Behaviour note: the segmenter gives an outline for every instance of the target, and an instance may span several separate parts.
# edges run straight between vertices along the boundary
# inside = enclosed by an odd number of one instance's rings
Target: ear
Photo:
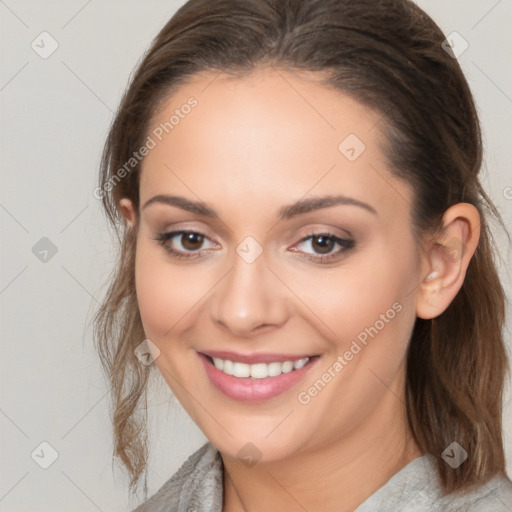
[[[134,207],[131,201],[126,198],[122,198],[119,202],[119,209],[121,213],[126,220],[130,228],[136,224],[136,212]]]
[[[423,272],[427,274],[418,288],[416,304],[416,313],[418,317],[425,319],[435,318],[444,312],[460,290],[464,280],[469,263],[477,247],[480,234],[480,216],[477,209],[473,205],[466,203],[459,203],[449,208],[443,216],[441,229],[427,245],[423,263]]]

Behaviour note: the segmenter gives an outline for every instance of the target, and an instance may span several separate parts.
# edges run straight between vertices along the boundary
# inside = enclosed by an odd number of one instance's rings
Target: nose
[[[263,254],[250,264],[237,254],[235,254],[232,268],[218,286],[211,298],[211,316],[215,324],[237,337],[249,337],[264,330],[284,325],[288,317],[288,303],[286,295],[286,288],[268,267]]]

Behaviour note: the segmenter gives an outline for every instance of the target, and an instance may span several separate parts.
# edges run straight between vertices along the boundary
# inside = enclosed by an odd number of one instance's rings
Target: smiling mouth
[[[228,398],[248,403],[258,403],[275,398],[296,386],[303,379],[316,367],[321,359],[321,355],[311,355],[306,353],[298,354],[257,353],[249,354],[238,353],[227,351],[211,351],[197,353],[210,383],[219,391]]]
[[[291,373],[301,369],[313,360],[320,356],[311,356],[283,361],[275,361],[267,363],[261,362],[250,364],[231,360],[226,358],[214,357],[203,354],[210,363],[218,370],[227,375],[238,378],[245,379],[264,379],[270,377],[277,377],[283,374]]]

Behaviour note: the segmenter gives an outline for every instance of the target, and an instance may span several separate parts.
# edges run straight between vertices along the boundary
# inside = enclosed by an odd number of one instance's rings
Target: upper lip
[[[217,358],[234,362],[239,362],[249,364],[268,363],[277,362],[296,361],[301,359],[314,357],[314,355],[308,354],[294,354],[262,353],[244,354],[227,351],[221,351],[210,350],[206,351],[200,351],[200,353],[213,358]]]

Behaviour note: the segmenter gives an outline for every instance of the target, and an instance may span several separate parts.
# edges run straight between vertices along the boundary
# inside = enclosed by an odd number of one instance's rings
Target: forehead
[[[221,151],[229,147],[232,152],[238,149],[246,153],[252,151],[262,156],[282,148],[283,157],[290,145],[296,145],[294,154],[305,154],[309,149],[325,151],[338,150],[338,143],[350,134],[357,134],[361,140],[375,139],[380,133],[375,129],[381,116],[338,90],[319,83],[323,75],[311,72],[291,72],[271,67],[262,67],[243,77],[235,77],[222,73],[203,73],[196,75],[161,104],[151,124],[153,131],[160,126],[165,131],[161,134],[169,145],[174,144],[177,149],[193,135],[197,151],[189,153],[189,158],[199,154],[198,150]],[[170,121],[172,126],[165,129],[165,123]],[[195,107],[188,107],[192,100]],[[297,145],[307,140],[308,144]]]
[[[383,136],[379,128],[380,114],[364,106],[340,91],[319,83],[323,75],[311,72],[298,74],[267,66],[241,78],[213,72],[196,75],[161,104],[151,123],[148,134],[156,143],[143,162],[141,180],[141,204],[153,194],[181,192],[190,196],[191,192],[206,202],[218,202],[219,189],[225,201],[253,200],[288,203],[291,198],[299,198],[308,193],[324,194],[333,190],[376,201],[394,201],[396,207],[397,189],[405,183],[385,187],[385,180],[396,179],[388,172],[382,149]]]

